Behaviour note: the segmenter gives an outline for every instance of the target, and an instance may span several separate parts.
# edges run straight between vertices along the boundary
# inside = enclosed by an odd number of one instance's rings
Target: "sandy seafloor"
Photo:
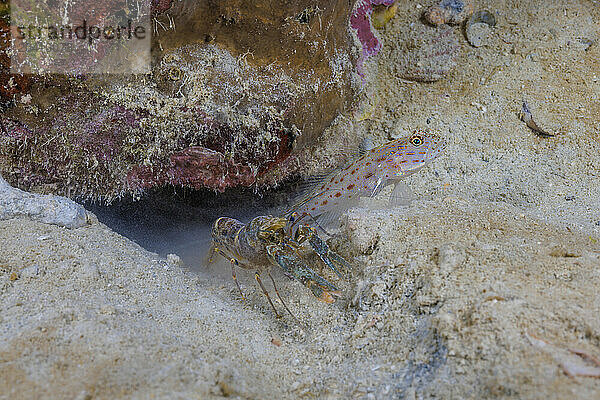
[[[270,399],[302,398],[573,399],[600,399],[600,378],[575,376],[577,372],[598,373],[598,366],[573,350],[600,358],[600,3],[593,1],[481,1],[476,8],[492,10],[499,21],[487,46],[475,49],[467,43],[460,27],[454,28],[462,46],[458,67],[439,82],[429,84],[406,82],[394,77],[394,36],[419,18],[418,2],[407,0],[382,32],[386,44],[378,57],[368,62],[367,92],[372,96],[357,118],[344,117],[323,136],[326,144],[308,167],[330,163],[341,150],[334,143],[353,141],[347,136],[371,136],[376,144],[423,127],[441,135],[449,142],[443,156],[406,181],[417,197],[409,206],[389,208],[385,193],[365,201],[342,217],[340,232],[330,244],[353,264],[353,272],[341,285],[344,296],[332,306],[319,302],[301,285],[274,271],[278,286],[301,325],[288,316],[277,320],[248,272],[238,274],[248,299],[243,302],[229,277],[229,266],[224,261],[208,267],[189,262],[179,265],[145,249],[97,222],[74,231],[21,219],[0,222],[0,399],[233,398]],[[517,118],[523,99],[527,100],[539,126],[558,135],[540,139]]]

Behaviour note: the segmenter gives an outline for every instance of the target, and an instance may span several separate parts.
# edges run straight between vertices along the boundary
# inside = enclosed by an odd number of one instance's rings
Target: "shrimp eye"
[[[420,135],[413,135],[410,140],[411,144],[416,147],[417,147],[421,146],[424,142],[424,140],[422,136]]]

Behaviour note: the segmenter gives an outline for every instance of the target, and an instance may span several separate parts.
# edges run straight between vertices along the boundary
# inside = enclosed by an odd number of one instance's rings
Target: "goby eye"
[[[421,146],[424,142],[424,140],[422,136],[420,135],[414,135],[410,140],[411,144],[416,147]]]

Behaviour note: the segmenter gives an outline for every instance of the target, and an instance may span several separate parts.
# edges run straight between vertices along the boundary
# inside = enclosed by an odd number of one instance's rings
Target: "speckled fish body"
[[[315,218],[329,211],[346,208],[359,197],[374,196],[383,188],[389,184],[396,183],[407,176],[416,172],[439,155],[445,146],[442,140],[425,132],[417,131],[410,136],[397,139],[370,150],[346,166],[327,176],[314,187],[305,198],[290,209],[289,213],[296,212],[300,215],[307,214]]]

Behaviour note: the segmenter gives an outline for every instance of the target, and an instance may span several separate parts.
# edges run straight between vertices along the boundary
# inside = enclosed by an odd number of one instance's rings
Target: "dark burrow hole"
[[[85,207],[97,216],[98,220],[116,232],[128,238],[148,250],[164,257],[171,252],[177,254],[187,266],[193,269],[198,268],[205,262],[210,243],[210,231],[213,222],[221,216],[228,216],[246,222],[259,215],[281,215],[294,201],[297,184],[289,184],[272,190],[257,193],[251,189],[241,189],[229,190],[223,193],[167,187],[146,193],[141,199],[135,201],[130,198],[126,198],[108,205],[97,203],[84,203]]]

